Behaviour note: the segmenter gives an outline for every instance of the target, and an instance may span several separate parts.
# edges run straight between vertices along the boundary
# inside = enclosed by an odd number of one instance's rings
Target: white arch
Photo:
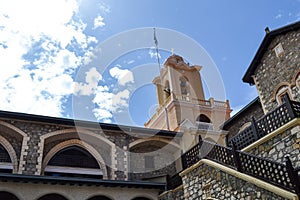
[[[18,162],[17,158],[16,153],[13,147],[4,137],[0,136],[0,145],[1,143],[4,148],[5,148],[9,155],[11,159],[13,167],[13,173],[17,173],[18,169]]]
[[[106,166],[104,160],[97,150],[95,149],[90,145],[83,141],[76,139],[72,139],[70,140],[65,141],[61,143],[60,143],[51,149],[45,157],[42,165],[43,173],[44,171],[44,170],[51,158],[59,151],[65,148],[72,146],[78,146],[88,151],[97,161],[100,167],[103,171],[103,179],[108,179]]]

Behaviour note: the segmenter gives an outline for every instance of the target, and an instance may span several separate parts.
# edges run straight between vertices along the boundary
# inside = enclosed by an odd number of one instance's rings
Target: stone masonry
[[[300,48],[299,44],[300,40],[300,30],[292,31],[285,34],[282,34],[274,38],[274,39],[268,47],[255,72],[256,84],[261,100],[266,112],[270,111],[278,105],[276,101],[273,97],[276,89],[279,85],[283,83],[290,84],[296,80],[292,79],[299,73],[300,63],[300,55],[299,57]],[[281,42],[284,52],[281,56],[277,57],[275,53],[274,48]],[[293,97],[294,100],[300,101],[299,94],[299,88],[294,87],[293,92],[294,96]],[[299,95],[294,95],[297,93]]]
[[[256,155],[256,156],[265,158],[270,159],[277,162],[284,163],[286,158],[284,157],[289,156],[292,162],[294,167],[300,167],[300,127],[299,125],[292,128],[290,128],[286,130],[272,138],[264,142],[258,146],[249,151],[249,153]]]
[[[264,189],[260,188],[253,184],[245,181],[236,177],[223,172],[223,171],[214,168],[204,164],[203,164],[182,177],[183,183],[184,199],[189,200],[203,200],[211,198],[211,199],[226,200],[262,200],[260,199],[269,200],[275,199],[280,200],[285,199],[279,196]]]
[[[98,123],[97,128],[89,122],[86,122],[86,125],[81,127],[76,127],[76,124],[69,123],[71,120],[64,124],[64,122],[56,123],[52,122],[52,117],[49,122],[42,122],[34,120],[4,119],[3,117],[0,121],[0,137],[3,138],[0,144],[9,143],[13,152],[8,152],[12,155],[15,154],[17,158],[13,161],[15,166],[14,173],[30,175],[43,175],[44,169],[44,160],[50,156],[54,149],[60,150],[59,147],[63,148],[72,145],[72,143],[89,147],[88,151],[93,152],[93,155],[100,155],[102,164],[101,169],[105,168],[104,170],[106,174],[102,175],[105,179],[118,180],[124,180],[128,179],[128,159],[126,151],[131,143],[139,141],[139,134],[148,134],[150,132],[144,133],[141,127],[140,132],[135,132],[130,135],[123,130],[119,130],[101,129]],[[147,177],[156,176],[160,173],[166,173],[166,171],[160,171],[159,173],[155,171],[155,174],[147,173]],[[164,136],[166,141],[172,139],[172,137]],[[142,179],[145,178],[140,174],[135,178]],[[172,174],[176,170],[172,164]],[[151,144],[151,139],[147,142]],[[144,167],[144,162],[140,164]],[[32,115],[28,115],[29,119]],[[158,133],[154,130],[154,134]],[[139,165],[135,167],[141,168]],[[178,142],[178,139],[173,141]]]

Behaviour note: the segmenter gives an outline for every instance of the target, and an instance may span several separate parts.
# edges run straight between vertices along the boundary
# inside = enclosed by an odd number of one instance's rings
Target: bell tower
[[[179,97],[179,96],[185,99],[204,99],[204,93],[201,78],[199,73],[202,67],[197,65],[193,66],[189,66],[189,64],[185,63],[182,57],[177,55],[173,55],[168,58],[164,64],[164,67],[161,71],[161,76],[156,77],[153,81],[156,87],[157,95],[159,106],[163,106],[163,104],[168,102],[170,98],[171,94]]]
[[[200,72],[202,67],[197,65],[191,65],[185,62],[181,56],[177,55],[171,55],[165,62],[163,67],[160,71],[160,75],[154,78],[153,82],[156,87],[157,100],[159,105],[155,113],[148,122],[144,123],[145,127],[175,131],[182,131],[182,127],[187,124],[199,130],[203,129],[210,130],[220,130],[219,126],[230,117],[230,113],[231,111],[228,100],[224,101],[217,101],[212,97],[206,100],[205,97]]]

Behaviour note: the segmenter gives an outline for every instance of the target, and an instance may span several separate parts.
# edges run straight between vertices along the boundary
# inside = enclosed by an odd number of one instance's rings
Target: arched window
[[[102,195],[97,195],[99,196],[95,196],[88,199],[89,200],[112,200],[112,199]]]
[[[211,121],[206,115],[202,114],[201,114],[197,117],[196,121],[200,122],[211,123]]]
[[[205,130],[213,130],[213,126],[211,122],[210,117],[209,119],[206,115],[202,114],[201,114],[197,117],[196,122],[196,123],[198,127],[198,129]]]
[[[13,167],[11,159],[9,154],[5,148],[0,144],[0,172],[3,173],[12,173],[13,169]]]
[[[52,157],[48,163],[45,169],[45,175],[58,176],[79,177],[98,178],[102,178],[103,174],[97,161],[88,151],[80,147],[76,146],[71,146],[61,150]]]
[[[38,200],[68,200],[68,199],[61,195],[57,194],[49,194],[45,195],[39,198]]]
[[[181,94],[184,95],[189,95],[190,91],[189,90],[189,84],[187,78],[186,78],[182,76],[181,78],[180,76],[180,82]]]
[[[287,85],[283,85],[277,89],[276,94],[276,100],[278,104],[282,104],[284,100],[283,99],[286,94],[288,95],[290,99],[292,99],[291,92],[290,93],[290,89]]]
[[[15,195],[9,192],[1,191],[0,190],[0,195],[1,199],[6,200],[19,200]]]

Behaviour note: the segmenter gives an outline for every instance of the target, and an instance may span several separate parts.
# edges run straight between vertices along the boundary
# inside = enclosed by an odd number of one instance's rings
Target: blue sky
[[[175,33],[181,34],[197,43],[213,61],[222,79],[221,83],[225,91],[225,95],[214,95],[229,100],[234,113],[257,96],[255,87],[242,82],[241,79],[250,63],[265,34],[263,29],[267,26],[272,30],[293,22],[300,20],[300,0],[256,0],[248,1],[232,0],[228,1],[214,0],[185,1],[131,0],[126,1],[108,0],[101,1],[91,0],[51,0],[47,1],[33,0],[18,1],[10,0],[0,0],[0,109],[5,110],[60,117],[75,118],[105,122],[126,124],[142,126],[154,112],[156,105],[155,89],[150,82],[158,73],[153,37],[149,32],[150,28],[156,27],[159,46],[163,47],[166,40],[174,42],[174,47],[168,45],[168,49],[160,49],[161,63],[171,54],[171,47],[188,61],[209,68],[204,60],[191,59],[180,50],[191,47],[175,39]],[[119,54],[115,49],[129,44],[135,46],[135,49],[130,48],[127,52]],[[127,31],[136,33],[126,37],[126,41],[117,42]],[[162,29],[175,32],[167,38],[162,35]],[[145,36],[140,36],[136,30],[145,30]],[[213,91],[206,91],[206,99],[212,95]],[[211,87],[209,80],[206,89]]]

